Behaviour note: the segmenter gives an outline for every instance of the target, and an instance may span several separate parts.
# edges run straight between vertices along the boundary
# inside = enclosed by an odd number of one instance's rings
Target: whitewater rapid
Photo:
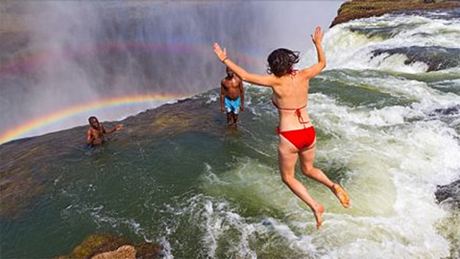
[[[81,141],[68,138],[86,132],[84,127],[2,145],[0,150],[14,168],[2,165],[13,173],[7,180],[30,186],[30,200],[25,199],[21,205],[34,204],[23,211],[19,207],[20,219],[10,218],[1,221],[2,252],[8,257],[50,257],[66,253],[87,236],[94,233],[112,233],[135,240],[162,244],[165,258],[460,258],[460,211],[449,198],[439,203],[434,195],[439,185],[446,185],[460,178],[460,72],[458,43],[460,39],[460,10],[434,12],[390,14],[381,17],[356,20],[335,26],[326,33],[324,42],[328,63],[327,69],[311,81],[308,110],[317,133],[316,166],[320,168],[334,181],[343,185],[350,193],[353,207],[344,209],[329,189],[297,172],[297,177],[326,209],[323,226],[318,231],[311,211],[281,181],[278,166],[276,126],[278,122],[277,112],[271,103],[270,89],[246,85],[245,106],[237,132],[225,129],[225,116],[219,112],[219,89],[213,90],[127,118],[123,122],[125,128],[99,149],[84,149]],[[303,53],[300,67],[315,62],[315,52]]]
[[[459,214],[436,201],[434,194],[438,185],[448,184],[459,178],[460,164],[459,65],[429,72],[425,61],[436,57],[437,51],[430,57],[424,52],[428,47],[439,51],[452,50],[449,58],[458,59],[458,42],[460,38],[460,23],[458,11],[428,13],[394,14],[358,20],[335,26],[326,34],[325,42],[328,59],[328,70],[312,81],[309,110],[314,123],[320,133],[317,148],[317,164],[349,190],[353,205],[351,209],[344,210],[326,188],[298,174],[314,197],[326,206],[325,225],[320,231],[314,230],[314,219],[311,213],[281,182],[276,164],[249,158],[238,158],[230,171],[217,172],[207,163],[205,167],[202,188],[204,192],[184,202],[181,212],[199,221],[198,227],[202,229],[203,255],[217,258],[232,256],[247,258],[266,257],[281,258],[438,258],[458,256],[459,241],[448,236],[460,236]],[[262,125],[264,120],[276,121],[277,117],[269,102],[269,92],[263,89],[249,90],[248,106],[253,120]],[[253,134],[245,147],[276,161],[276,139],[263,134],[258,134],[252,129]],[[405,62],[409,58],[402,50],[392,54],[391,49],[422,47],[413,62]],[[389,52],[374,56],[376,50],[384,50]],[[450,108],[457,111],[451,114],[441,112]],[[314,54],[303,56],[312,59]],[[209,96],[211,103],[216,96]]]
[[[247,85],[246,100],[247,113],[243,114],[238,135],[223,135],[217,143],[204,139],[202,146],[218,145],[222,150],[216,153],[214,158],[197,162],[202,167],[196,185],[189,191],[160,206],[160,226],[153,231],[148,224],[135,224],[137,233],[141,233],[145,240],[159,240],[165,247],[167,257],[182,257],[192,254],[199,257],[222,258],[430,258],[458,257],[460,225],[458,208],[451,208],[448,203],[437,203],[434,194],[438,185],[446,185],[459,178],[460,164],[460,96],[460,66],[456,65],[460,35],[460,14],[456,10],[447,12],[391,14],[380,17],[356,20],[333,27],[325,34],[325,48],[328,59],[328,69],[311,82],[309,112],[318,133],[317,156],[316,165],[324,170],[332,180],[340,182],[349,192],[352,200],[352,208],[344,210],[328,189],[298,173],[297,177],[306,185],[309,191],[326,209],[324,226],[317,232],[312,212],[281,183],[277,165],[277,137],[274,132],[278,116],[270,101],[270,90]],[[204,100],[206,107],[218,106],[218,92],[212,91],[193,97]],[[314,52],[304,53],[302,64],[312,63]],[[99,211],[93,216],[99,221],[104,213]],[[202,153],[208,152],[197,147],[193,152]],[[183,148],[177,144],[174,149],[180,153]],[[119,222],[132,222],[121,216]],[[448,58],[439,60],[437,56],[442,54]],[[158,224],[158,219],[152,219],[152,224]]]

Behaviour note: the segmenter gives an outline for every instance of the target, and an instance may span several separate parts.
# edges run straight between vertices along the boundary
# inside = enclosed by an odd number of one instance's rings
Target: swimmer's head
[[[299,62],[299,52],[283,48],[279,48],[270,53],[267,59],[268,63],[267,73],[272,74],[278,77],[284,76],[289,73],[293,70],[293,65]]]
[[[98,129],[100,125],[98,119],[94,116],[89,117],[88,119],[90,126],[96,129]]]
[[[228,77],[230,77],[230,78],[234,76],[234,72],[228,67],[226,67],[226,72]]]

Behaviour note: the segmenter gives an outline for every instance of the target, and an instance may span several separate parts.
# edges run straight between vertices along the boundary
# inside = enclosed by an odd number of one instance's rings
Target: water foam
[[[375,69],[389,71],[396,71],[408,73],[421,73],[426,72],[428,68],[427,64],[420,62],[407,63],[407,56],[402,54],[384,55],[373,56],[372,51],[379,49],[387,49],[416,46],[421,46],[451,48],[458,48],[458,39],[460,36],[460,22],[447,16],[443,18],[441,14],[436,18],[417,15],[393,14],[389,14],[381,17],[375,17],[355,20],[342,24],[333,27],[325,37],[325,50],[328,56],[328,68]],[[315,56],[312,50],[307,56]]]
[[[435,258],[449,256],[449,242],[438,232],[436,224],[448,215],[443,208],[437,205],[433,195],[436,185],[448,183],[456,178],[460,163],[456,157],[460,152],[457,133],[439,120],[429,120],[422,110],[428,107],[422,104],[426,98],[431,103],[453,102],[452,96],[429,90],[424,84],[413,82],[419,91],[398,91],[402,95],[410,95],[419,101],[413,106],[391,106],[371,110],[365,107],[358,108],[341,105],[334,99],[322,94],[311,94],[310,110],[316,126],[333,138],[318,141],[318,163],[323,169],[333,171],[333,164],[337,163],[345,172],[340,182],[349,190],[354,208],[343,210],[331,193],[321,185],[300,177],[314,197],[326,205],[325,223],[322,231],[314,232],[314,219],[310,211],[281,182],[277,169],[249,158],[237,160],[230,171],[217,174],[208,163],[203,179],[205,192],[211,196],[202,201],[200,206],[203,218],[199,222],[205,233],[203,240],[208,255],[219,257],[222,239],[233,239],[228,236],[232,229],[238,234],[240,243],[234,243],[227,256],[238,254],[244,257],[267,254],[274,255],[279,248],[294,256],[336,258],[353,258],[359,256],[368,256],[373,258],[404,257],[422,257]],[[397,90],[389,84],[387,91]],[[257,245],[259,240],[266,245]]]

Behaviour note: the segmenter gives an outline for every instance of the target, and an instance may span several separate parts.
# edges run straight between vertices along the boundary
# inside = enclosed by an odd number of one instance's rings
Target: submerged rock
[[[433,0],[429,1],[423,0],[355,0],[351,1],[348,1],[341,5],[340,9],[338,10],[338,14],[333,21],[330,27],[352,20],[357,19],[383,15],[387,13],[398,12],[402,12],[416,10],[425,10],[448,9],[456,8],[460,7],[460,2],[458,1]]]
[[[455,115],[460,114],[460,105],[455,105],[457,106],[453,106],[445,108],[438,108],[434,110],[429,114],[430,116],[441,115],[447,116],[451,115]]]
[[[407,58],[404,63],[408,65],[412,64],[416,62],[421,62],[425,63],[428,67],[427,72],[433,71],[437,71],[456,67],[460,65],[460,49],[456,48],[448,48],[436,46],[412,46],[410,47],[405,47],[389,49],[377,49],[372,51],[373,57],[371,58],[384,54],[392,55],[397,54],[401,54],[406,56]]]
[[[439,203],[448,204],[454,208],[459,209],[460,209],[460,179],[458,180],[453,182],[447,185],[439,186],[437,188],[435,195],[436,198]]]
[[[439,203],[446,206],[450,209],[447,217],[442,220],[438,225],[438,230],[445,238],[449,240],[450,254],[449,258],[460,258],[460,228],[457,227],[460,226],[460,179],[446,185],[438,186],[435,195],[436,198]]]

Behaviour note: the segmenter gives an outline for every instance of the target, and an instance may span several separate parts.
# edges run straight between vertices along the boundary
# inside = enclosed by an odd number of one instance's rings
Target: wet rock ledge
[[[94,234],[87,237],[82,243],[75,247],[69,255],[59,256],[55,259],[85,258],[98,259],[118,259],[151,258],[160,258],[164,257],[161,245],[147,243],[135,244],[121,237],[108,234]]]
[[[455,208],[456,209],[460,209],[460,179],[446,185],[438,186],[436,192],[435,191],[435,196],[438,202],[443,204],[447,204],[451,207]]]
[[[352,20],[357,19],[383,15],[387,13],[396,12],[402,12],[420,10],[430,10],[447,9],[460,8],[460,0],[351,0],[342,4],[338,11],[338,14],[333,21],[330,27]]]

